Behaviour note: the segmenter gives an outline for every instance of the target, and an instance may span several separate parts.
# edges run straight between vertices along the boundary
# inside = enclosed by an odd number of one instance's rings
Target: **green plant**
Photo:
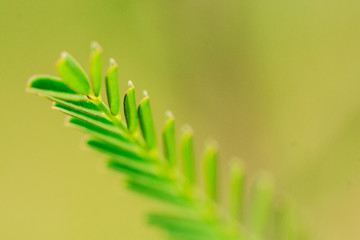
[[[72,117],[67,120],[67,124],[85,131],[92,137],[86,142],[88,146],[109,156],[108,166],[127,175],[127,188],[142,194],[174,205],[170,212],[149,214],[149,222],[167,230],[172,239],[184,239],[188,240],[197,239],[211,240],[220,239],[226,240],[235,239],[264,239],[289,240],[302,239],[298,233],[288,211],[284,208],[275,208],[273,182],[269,174],[261,174],[252,184],[252,190],[247,204],[245,204],[245,174],[244,169],[239,160],[235,159],[230,167],[229,192],[227,208],[219,204],[218,179],[218,150],[216,144],[208,142],[201,167],[204,186],[200,186],[195,165],[192,130],[188,127],[183,128],[179,151],[181,156],[177,158],[174,116],[168,111],[166,121],[162,134],[162,141],[164,152],[160,153],[153,122],[148,94],[144,91],[144,96],[138,107],[135,98],[135,88],[130,80],[123,102],[124,120],[121,119],[120,96],[118,86],[117,63],[112,58],[105,79],[108,107],[104,102],[101,95],[102,75],[102,68],[101,61],[102,49],[97,43],[93,43],[91,50],[90,82],[84,71],[72,56],[67,53],[63,53],[57,65],[60,78],[51,76],[37,75],[32,78],[28,86],[29,91],[46,97],[54,103],[52,107]],[[274,209],[283,209],[284,211],[274,211]]]

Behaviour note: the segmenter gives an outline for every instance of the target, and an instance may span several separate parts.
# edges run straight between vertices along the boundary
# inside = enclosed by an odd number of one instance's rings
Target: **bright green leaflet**
[[[90,84],[86,75],[84,71],[74,58],[69,54],[67,52],[63,52],[57,64],[58,72],[60,76],[66,85],[79,94],[88,95],[91,93]]]
[[[106,89],[109,106],[104,103],[100,95],[102,74],[101,67],[102,48],[97,43],[93,43],[90,60],[90,80],[75,59],[67,53],[63,53],[58,63],[58,71],[61,78],[42,75],[33,76],[28,85],[28,91],[45,97],[54,102],[53,108],[72,117],[65,123],[86,132],[92,137],[87,141],[87,146],[108,156],[108,167],[126,175],[127,188],[144,196],[151,197],[167,203],[174,207],[162,213],[149,213],[149,223],[167,231],[170,239],[189,240],[302,240],[304,235],[302,230],[292,219],[293,214],[283,214],[282,207],[274,207],[274,188],[272,179],[267,175],[261,175],[251,184],[252,192],[248,202],[244,202],[245,174],[244,169],[237,159],[230,167],[228,205],[225,210],[220,201],[218,148],[213,144],[207,144],[200,172],[197,170],[193,142],[193,133],[190,127],[184,127],[177,154],[176,141],[175,120],[172,114],[168,114],[162,134],[163,155],[158,147],[154,125],[150,104],[150,99],[146,91],[144,97],[137,107],[135,97],[135,89],[131,81],[125,95],[123,105],[125,117],[124,121],[120,119],[121,112],[120,95],[118,85],[118,69],[115,61],[111,60],[109,69],[106,74]],[[202,181],[197,180],[201,177]]]
[[[271,211],[271,207],[273,200],[273,183],[271,177],[266,174],[262,174],[259,178],[255,184],[253,194],[251,209],[250,222],[250,226],[252,230],[256,236],[263,236],[265,233],[267,225],[270,215]]]
[[[110,66],[106,76],[106,79],[107,93],[109,105],[111,112],[114,116],[119,116],[120,112],[120,99],[118,83],[118,67],[115,61],[116,60],[111,59],[110,62]]]
[[[218,160],[218,153],[217,148],[214,144],[210,143],[207,148],[205,153],[204,160],[204,174],[205,192],[209,198],[210,201],[215,202],[218,200],[217,191],[217,175],[218,168],[217,164]]]
[[[135,133],[137,131],[138,127],[138,122],[139,122],[138,118],[136,102],[135,95],[135,89],[131,81],[129,81],[129,88],[126,93],[124,99],[124,109],[126,121],[128,128],[131,133]]]
[[[144,93],[144,97],[140,104],[138,108],[138,112],[140,121],[140,124],[143,135],[148,147],[151,149],[155,149],[157,144],[156,143],[156,136],[150,105],[150,101],[149,97],[145,91]]]
[[[229,214],[232,219],[235,220],[242,217],[242,213],[241,212],[244,199],[245,183],[245,175],[244,168],[240,163],[239,159],[235,159],[231,166],[230,171],[230,180],[229,201]]]
[[[165,157],[169,162],[170,165],[175,166],[176,157],[176,153],[175,130],[175,120],[171,112],[168,112],[168,119],[165,124],[163,132],[163,136],[164,152]]]
[[[181,150],[182,168],[182,172],[184,176],[189,183],[191,185],[195,185],[195,161],[193,145],[193,134],[191,128],[187,126],[183,128],[183,134],[181,144]]]
[[[95,96],[99,96],[100,94],[101,89],[102,71],[102,65],[101,60],[102,54],[102,50],[99,44],[95,42],[93,42],[91,46],[91,57],[90,66],[91,80]]]
[[[30,91],[44,96],[57,98],[72,101],[86,101],[88,100],[87,96],[78,94],[67,86],[60,78],[50,76],[42,75],[38,75],[31,78],[27,88]]]

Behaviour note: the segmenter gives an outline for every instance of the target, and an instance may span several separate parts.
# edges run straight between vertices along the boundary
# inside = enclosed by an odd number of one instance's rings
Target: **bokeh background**
[[[314,239],[334,240],[339,239],[354,240],[359,239],[360,206],[360,60],[360,2],[349,0],[314,0],[310,1],[266,0],[215,0],[150,1],[110,0],[96,1],[90,0],[32,1],[0,0],[0,79],[1,83],[0,154],[0,239],[8,240],[119,239],[161,239],[162,233],[146,225],[145,212],[154,207],[154,202],[145,200],[125,191],[119,176],[106,169],[100,155],[81,149],[82,132],[63,127],[63,115],[50,109],[50,102],[25,92],[25,85],[31,75],[41,73],[56,74],[55,63],[62,50],[70,51],[88,70],[89,43],[95,39],[103,45],[105,60],[114,56],[120,67],[120,85],[124,94],[128,79],[132,79],[138,90],[147,89],[151,97],[156,124],[158,131],[164,120],[164,112],[170,108],[176,116],[178,127],[188,122],[195,130],[197,147],[200,154],[204,141],[209,138],[217,139],[221,148],[222,168],[224,173],[230,158],[234,155],[241,157],[246,163],[250,177],[260,169],[272,172],[276,180],[279,194],[291,198],[297,205],[304,223],[308,226]]]

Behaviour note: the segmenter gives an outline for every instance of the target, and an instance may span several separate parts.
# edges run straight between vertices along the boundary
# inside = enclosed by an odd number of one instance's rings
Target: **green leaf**
[[[75,127],[85,131],[89,133],[95,137],[99,139],[109,143],[115,145],[121,149],[123,149],[127,151],[132,152],[135,154],[142,154],[142,151],[136,146],[135,146],[122,136],[94,125],[83,120],[75,118],[70,118],[67,123],[68,124]]]
[[[303,238],[297,238],[297,236],[301,235],[298,228],[297,229],[298,224],[296,224],[297,220],[296,218],[294,206],[291,204],[287,202],[281,202],[281,204],[279,204],[275,210],[275,219],[274,228],[275,234],[274,238],[281,240],[295,240],[299,239],[303,240]]]
[[[217,200],[217,172],[218,152],[217,147],[215,143],[211,142],[212,143],[208,143],[207,148],[205,152],[204,159],[204,176],[205,192],[210,200],[215,201]]]
[[[196,176],[195,175],[195,161],[194,157],[193,138],[193,133],[192,129],[188,126],[187,126],[183,128],[183,134],[181,142],[181,148],[182,170],[185,177],[188,181],[190,184],[194,184]]]
[[[176,146],[175,139],[175,123],[174,118],[171,112],[167,112],[167,120],[164,127],[163,134],[164,154],[166,159],[167,159],[171,166],[175,166],[176,157],[176,153],[175,148],[176,150],[175,144]]]
[[[148,147],[151,149],[155,149],[156,147],[156,136],[150,105],[150,101],[146,91],[143,92],[145,96],[141,102],[138,108],[138,112],[140,121],[140,124],[143,136],[146,142]]]
[[[159,174],[159,170],[156,165],[152,163],[144,161],[143,162],[139,161],[134,161],[122,158],[117,158],[115,159],[110,159],[108,162],[108,167],[109,167],[115,170],[120,171],[124,173],[133,178],[146,178],[148,182],[149,181],[154,181],[158,183],[159,182],[162,184],[167,179],[160,179],[158,175]]]
[[[118,67],[114,59],[110,59],[110,67],[108,70],[106,77],[106,85],[108,101],[109,105],[112,115],[117,116],[119,116],[120,112],[120,98],[118,82]]]
[[[133,161],[135,161],[148,162],[149,160],[141,154],[137,152],[129,151],[127,149],[121,148],[119,146],[111,144],[108,142],[106,142],[94,139],[90,139],[92,140],[88,140],[87,145],[92,148],[98,151],[109,155],[114,158],[122,157],[125,158],[130,159]]]
[[[74,109],[65,105],[63,105],[59,103],[55,103],[53,107],[53,108],[73,117],[80,119],[92,124],[105,130],[110,131],[116,134],[122,133],[121,132],[112,122],[107,119],[103,117],[95,116],[91,114]]]
[[[124,109],[125,117],[127,124],[127,126],[130,132],[133,133],[138,129],[138,116],[136,103],[135,94],[135,89],[131,81],[129,81],[128,86],[129,84],[129,88],[126,93],[124,99]]]
[[[96,116],[104,118],[106,116],[97,105],[88,100],[86,101],[75,101],[59,99],[59,98],[50,97],[49,99],[55,102],[73,109],[90,114]]]
[[[253,190],[251,201],[250,216],[250,227],[255,236],[259,237],[263,237],[265,233],[268,224],[272,206],[274,189],[273,188],[273,180],[269,174],[263,174],[258,177],[255,183]]]
[[[73,101],[86,101],[88,100],[87,96],[78,94],[67,86],[60,78],[44,75],[36,75],[31,78],[27,89],[30,92],[34,93],[48,97],[52,97]]]
[[[101,61],[102,53],[102,49],[100,45],[96,42],[93,42],[91,46],[91,52],[90,69],[90,73],[92,84],[93,89],[95,96],[99,96],[101,91],[102,71],[102,65]]]
[[[84,71],[74,58],[69,54],[65,52],[63,52],[57,64],[57,66],[58,72],[61,78],[67,86],[76,92],[80,94],[86,95],[90,95],[91,91],[90,85],[87,77]]]
[[[219,240],[224,239],[219,236],[218,227],[217,225],[211,222],[206,222],[202,219],[198,219],[189,217],[178,216],[174,216],[162,214],[150,214],[149,217],[149,223],[167,229],[171,235],[175,235],[177,236],[182,235],[183,239],[206,239]]]
[[[158,185],[154,182],[145,180],[146,179],[139,179],[133,178],[128,181],[128,183],[127,187],[132,190],[139,193],[140,194],[147,195],[150,197],[166,202],[176,205],[185,206],[189,207],[191,203],[186,199],[179,195],[177,193],[176,189],[174,185]]]
[[[227,238],[223,238],[212,235],[208,234],[210,233],[203,234],[200,232],[188,232],[187,229],[178,228],[174,228],[170,231],[169,229],[169,239],[174,240],[218,240],[229,239]],[[167,226],[163,225],[158,225],[159,227],[167,229]]]
[[[240,217],[244,199],[244,193],[245,173],[244,168],[238,159],[235,159],[230,168],[230,179],[229,200],[229,214],[232,219],[236,221]]]

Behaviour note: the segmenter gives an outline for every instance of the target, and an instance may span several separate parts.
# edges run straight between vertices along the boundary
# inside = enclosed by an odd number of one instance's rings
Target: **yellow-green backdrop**
[[[234,154],[245,160],[250,177],[261,168],[274,173],[280,195],[284,195],[296,202],[304,222],[310,229],[315,239],[338,240],[359,240],[360,199],[360,2],[349,0],[314,0],[310,1],[268,0],[189,0],[175,1],[101,0],[60,0],[56,1],[34,0],[0,0],[0,111],[0,240],[36,240],[161,239],[162,233],[147,226],[144,213],[156,205],[125,191],[120,177],[106,169],[100,155],[81,150],[82,133],[62,127],[63,115],[51,110],[48,101],[25,93],[25,85],[30,76],[37,73],[56,74],[55,63],[62,50],[70,51],[87,69],[90,41],[99,41],[105,50],[105,58],[115,57],[120,67],[120,85],[124,94],[127,81],[131,78],[138,90],[147,89],[150,94],[157,128],[159,132],[166,109],[172,109],[179,127],[187,122],[195,128],[197,151],[201,153],[202,143],[209,137],[217,139],[221,148],[222,168],[225,172],[228,161]]]

